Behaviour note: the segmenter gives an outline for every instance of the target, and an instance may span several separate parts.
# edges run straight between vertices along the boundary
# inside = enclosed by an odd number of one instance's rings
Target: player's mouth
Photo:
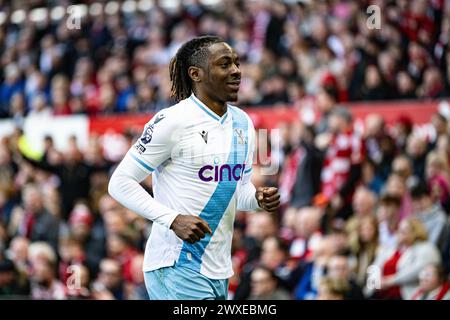
[[[239,89],[240,84],[240,80],[235,80],[237,81],[233,81],[227,82],[228,87],[232,89],[232,91],[238,91]]]

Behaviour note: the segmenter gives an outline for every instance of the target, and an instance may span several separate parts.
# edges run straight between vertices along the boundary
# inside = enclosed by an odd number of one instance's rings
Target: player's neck
[[[222,117],[227,111],[227,104],[224,102],[220,102],[216,100],[211,99],[211,98],[204,94],[200,93],[196,92],[198,93],[194,93],[197,99],[198,99],[212,111],[220,117]]]

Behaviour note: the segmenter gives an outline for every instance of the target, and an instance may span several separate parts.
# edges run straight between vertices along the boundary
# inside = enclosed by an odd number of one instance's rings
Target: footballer
[[[111,177],[108,189],[112,197],[131,210],[153,222],[152,230],[146,245],[143,267],[146,285],[150,299],[178,300],[209,299],[227,299],[228,279],[232,276],[231,247],[236,210],[251,211],[261,209],[271,212],[277,211],[280,203],[277,187],[256,187],[251,182],[253,154],[255,147],[255,130],[251,120],[245,112],[229,103],[237,101],[241,77],[239,58],[235,50],[220,38],[213,36],[196,37],[185,43],[171,60],[169,67],[172,93],[178,103],[157,113],[147,124],[140,139],[132,146]],[[152,177],[153,197],[139,184],[151,173]]]

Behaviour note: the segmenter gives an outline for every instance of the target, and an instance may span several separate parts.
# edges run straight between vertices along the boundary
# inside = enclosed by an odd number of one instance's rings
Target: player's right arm
[[[163,110],[155,115],[152,119],[145,127],[142,135],[135,144],[131,147],[112,175],[108,187],[108,191],[111,196],[124,206],[138,214],[154,222],[162,225],[173,230],[180,239],[193,243],[204,237],[206,233],[210,233],[211,230],[206,222],[200,218],[195,216],[182,214],[155,200],[140,184],[145,179],[160,165],[165,161],[171,157],[171,153],[176,141],[177,127],[178,123],[168,112]]]

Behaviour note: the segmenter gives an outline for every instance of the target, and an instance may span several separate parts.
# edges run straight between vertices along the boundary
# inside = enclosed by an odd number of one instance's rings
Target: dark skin
[[[206,106],[220,117],[226,113],[227,109],[227,102],[233,102],[237,101],[241,74],[239,67],[239,58],[234,49],[225,43],[217,43],[210,46],[208,58],[203,67],[190,67],[188,73],[194,84],[194,92],[198,99],[202,101]],[[196,216],[179,214],[171,224],[171,228],[179,238],[190,243],[194,243],[204,238],[208,233],[212,235],[212,230],[206,221]],[[264,210],[270,212],[275,212],[279,209],[280,201],[280,196],[277,188],[271,187],[258,187],[255,196],[260,207]]]

